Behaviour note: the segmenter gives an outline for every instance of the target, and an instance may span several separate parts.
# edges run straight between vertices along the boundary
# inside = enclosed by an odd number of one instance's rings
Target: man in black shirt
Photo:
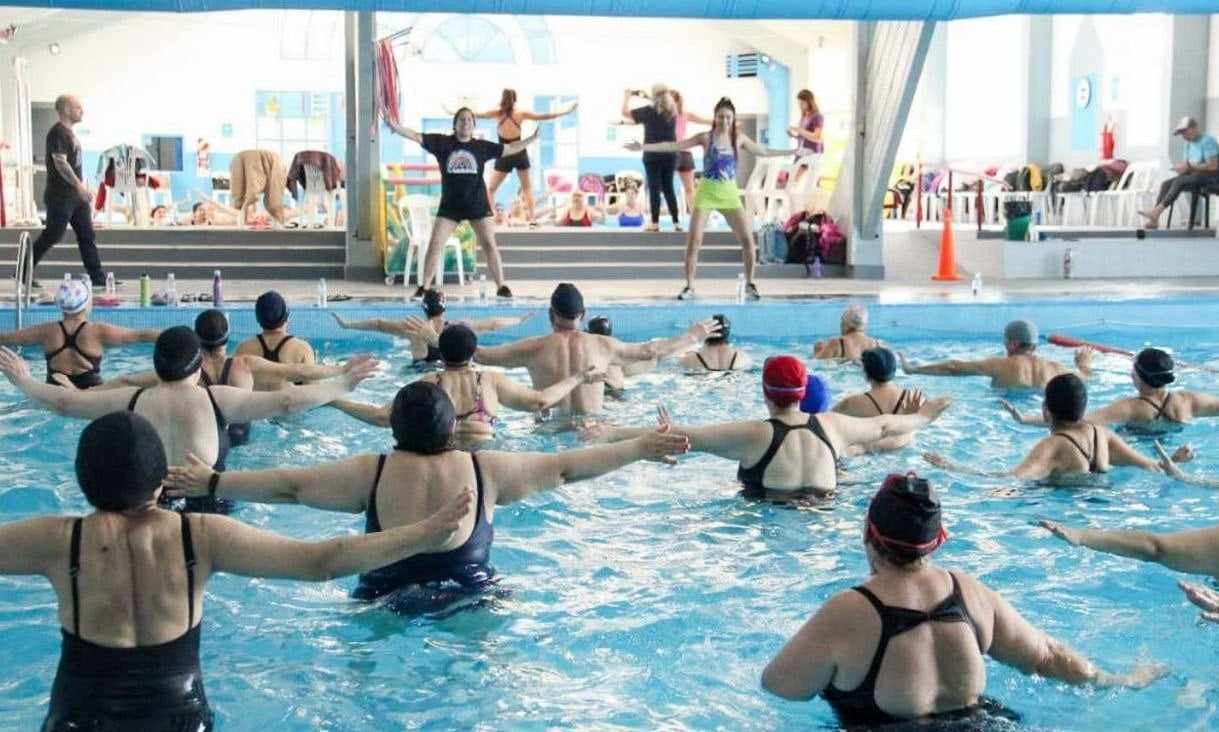
[[[48,131],[46,145],[47,182],[44,200],[46,207],[46,227],[33,246],[33,262],[35,267],[48,251],[61,240],[69,223],[75,232],[83,264],[95,287],[105,287],[105,277],[97,250],[92,222],[92,209],[93,193],[83,183],[82,152],[81,145],[71,129],[83,119],[83,109],[78,99],[69,95],[60,95],[54,104],[60,120]]]
[[[497,297],[511,298],[512,294],[505,282],[500,257],[495,240],[495,224],[483,176],[485,162],[504,156],[511,156],[524,150],[537,139],[538,131],[529,137],[506,145],[474,138],[475,119],[472,110],[462,107],[454,116],[454,135],[424,134],[397,124],[389,124],[392,131],[419,144],[436,158],[440,168],[442,183],[441,199],[426,256],[423,280],[419,283],[414,298],[422,298],[426,286],[432,282],[439,268],[443,245],[461,221],[469,221],[483,250],[491,274],[497,286]]]
[[[629,89],[625,91],[622,110],[624,124],[642,124],[644,128],[644,144],[670,142],[676,142],[677,110],[670,91],[663,84],[655,84],[651,90],[652,105],[630,108],[631,99],[638,96],[646,99],[650,97],[642,91]],[[655,232],[659,227],[660,207],[662,192],[677,232],[681,230],[677,200],[673,180],[679,157],[676,153],[644,152],[643,160],[649,197],[651,223],[647,230]]]

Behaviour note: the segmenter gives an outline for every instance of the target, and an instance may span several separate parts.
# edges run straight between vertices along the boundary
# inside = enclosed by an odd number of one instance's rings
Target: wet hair
[[[473,110],[468,107],[463,106],[454,113],[452,122],[453,124],[453,128],[455,131],[459,117],[464,113],[469,113],[473,119],[474,115]]]
[[[613,336],[612,322],[608,316],[596,316],[588,321],[587,327],[587,331],[594,334],[606,336]]]
[[[919,478],[917,474],[911,472],[904,475],[890,474],[870,502],[867,517],[867,543],[887,561],[899,567],[908,566],[933,553],[947,540],[947,534],[943,527],[940,502],[927,480]]]
[[[874,382],[883,383],[891,381],[895,377],[897,366],[897,361],[894,355],[889,349],[882,347],[875,347],[862,352],[861,357],[862,365],[867,378]]]
[[[155,373],[162,381],[178,381],[188,377],[200,369],[202,361],[202,354],[200,340],[193,330],[186,326],[174,326],[161,332],[154,345],[153,361]]]
[[[458,365],[467,363],[472,360],[477,349],[477,337],[475,333],[469,326],[462,324],[453,324],[444,328],[438,339],[438,346],[445,364]]]
[[[277,292],[272,290],[264,293],[257,298],[255,306],[255,313],[257,321],[263,329],[272,329],[279,328],[287,322],[289,316],[289,312],[287,304],[283,297]]]
[[[505,117],[511,115],[514,111],[515,105],[517,101],[517,94],[515,90],[510,88],[504,88],[501,95],[501,99],[499,105],[500,114]]]
[[[733,102],[727,97],[722,97],[716,104],[713,111],[713,122],[712,135],[715,131],[715,124],[714,119],[718,114],[721,109],[727,109],[731,111],[733,115],[733,122],[729,131],[734,157],[738,156],[738,147],[736,117],[736,111]]]
[[[1161,349],[1151,348],[1146,348],[1137,355],[1134,364],[1134,370],[1142,381],[1152,388],[1160,388],[1174,382],[1176,377],[1173,372],[1175,364],[1171,355]]]
[[[1055,422],[1076,422],[1082,419],[1086,412],[1088,398],[1086,385],[1079,376],[1071,373],[1059,375],[1050,380],[1045,387],[1045,407]]]
[[[711,319],[720,324],[721,328],[719,334],[711,336],[705,339],[705,343],[717,344],[722,343],[728,343],[730,339],[731,322],[725,314],[714,314]]]
[[[396,443],[394,449],[419,454],[433,454],[443,452],[451,448],[456,419],[455,407],[446,392],[437,385],[422,381],[415,381],[401,388],[395,397],[391,407],[390,423]]]
[[[229,334],[229,322],[224,312],[218,309],[213,308],[204,311],[197,316],[194,325],[194,331],[202,346],[210,349],[224,346],[227,342]]]
[[[808,89],[802,89],[797,95],[797,100],[807,103],[809,107],[809,113],[814,115],[819,113],[819,108],[815,100],[814,94]]]
[[[145,418],[131,411],[116,411],[94,420],[82,431],[75,458],[75,469],[77,480],[88,502],[98,510],[119,511],[135,508],[149,501],[167,474],[167,461],[163,444],[151,423]]]

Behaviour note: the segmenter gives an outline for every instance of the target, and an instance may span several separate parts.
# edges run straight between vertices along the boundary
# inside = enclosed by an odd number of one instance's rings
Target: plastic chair
[[[1129,199],[1129,194],[1133,189],[1133,179],[1140,170],[1146,167],[1146,163],[1129,163],[1116,183],[1110,189],[1093,193],[1089,214],[1089,226],[1103,225],[1102,210],[1107,208],[1111,215],[1109,226],[1121,226],[1122,216],[1125,207],[1124,202]]]
[[[424,280],[425,263],[434,224],[433,210],[438,200],[430,196],[419,194],[411,194],[399,198],[397,202],[400,217],[409,224],[409,239],[405,254],[403,276],[405,285],[409,285],[412,257],[417,261],[416,281],[419,286],[428,287]],[[459,284],[465,285],[463,254],[459,240],[453,235],[442,245],[441,264],[436,273],[434,283],[438,288],[443,282],[443,256],[448,248],[455,250]]]

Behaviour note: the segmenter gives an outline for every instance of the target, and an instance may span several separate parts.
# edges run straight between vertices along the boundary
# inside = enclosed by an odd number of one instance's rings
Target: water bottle
[[[736,293],[736,299],[738,303],[743,303],[745,300],[746,282],[744,273],[740,273],[738,277]]]
[[[141,274],[140,279],[140,307],[148,307],[151,305],[152,285],[150,275],[146,272]]]
[[[317,300],[316,304],[318,308],[327,308],[328,304],[328,295],[327,284],[325,278],[320,278],[318,283],[317,292]]]
[[[218,269],[214,270],[212,284],[212,294],[213,306],[216,308],[223,308],[223,291],[221,271]]]
[[[70,272],[65,272],[63,276],[63,284],[70,284],[72,278]]]
[[[112,296],[116,295],[116,282],[114,273],[111,271],[106,273],[106,280],[105,291],[108,296]]]
[[[812,273],[815,278],[821,278],[823,275],[823,268],[821,259],[818,255],[814,260],[812,267]]]
[[[980,272],[975,272],[972,280],[971,287],[972,293],[974,297],[978,297],[983,285],[983,281]]]
[[[86,273],[82,275],[82,281],[87,289],[91,291],[92,289],[92,284],[91,277]]]
[[[487,281],[485,273],[479,275],[479,301],[485,303],[487,299]]]
[[[178,307],[179,303],[175,276],[173,272],[167,274],[167,283],[166,287],[167,291],[168,302],[167,304],[171,307]]]
[[[1073,267],[1073,248],[1068,248],[1064,254],[1063,265],[1063,279],[1068,280],[1072,279],[1073,275],[1072,271]]]

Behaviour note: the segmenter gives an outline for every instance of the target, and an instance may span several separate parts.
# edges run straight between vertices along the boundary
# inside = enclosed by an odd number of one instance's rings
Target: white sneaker
[[[686,285],[676,298],[679,300],[691,300],[695,298],[695,292],[692,287]]]

